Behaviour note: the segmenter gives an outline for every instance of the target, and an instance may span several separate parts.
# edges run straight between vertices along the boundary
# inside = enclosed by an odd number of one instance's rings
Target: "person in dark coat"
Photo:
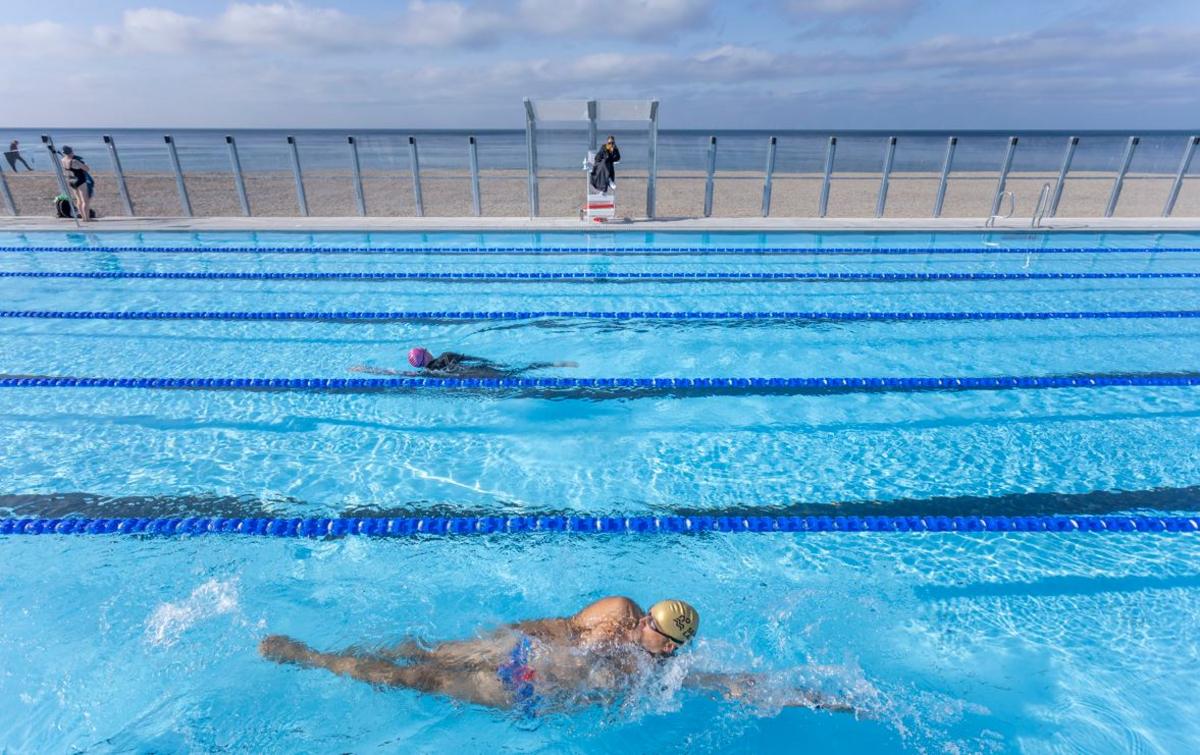
[[[605,143],[596,153],[590,178],[590,184],[595,191],[606,193],[615,189],[615,171],[614,164],[620,161],[620,152],[616,145],[614,136],[609,135]]]

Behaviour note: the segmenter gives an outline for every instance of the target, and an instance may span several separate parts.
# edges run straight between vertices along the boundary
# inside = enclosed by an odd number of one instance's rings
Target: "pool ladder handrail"
[[[1049,208],[1051,193],[1054,190],[1049,182],[1045,182],[1042,187],[1033,213],[1031,219],[1031,228],[1035,228],[1040,227]]]
[[[1015,193],[1007,190],[1001,193],[1001,203],[1006,197],[1009,202],[1009,206],[1007,214],[1002,215],[998,214],[991,215],[985,222],[985,227],[994,227],[996,219],[1007,219],[1012,217],[1015,212]]]

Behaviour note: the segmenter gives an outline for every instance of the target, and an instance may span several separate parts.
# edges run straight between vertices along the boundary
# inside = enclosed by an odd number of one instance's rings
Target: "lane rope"
[[[795,393],[802,392],[933,391],[1120,387],[1179,387],[1200,386],[1200,375],[1094,375],[1078,377],[1048,376],[942,377],[678,378],[579,378],[543,377],[464,378],[442,377],[345,378],[288,378],[128,377],[123,378],[28,376],[13,375],[0,377],[0,388],[127,388],[302,391],[371,391],[431,389],[600,389],[625,393],[673,391],[778,392]]]
[[[967,517],[919,516],[759,516],[739,517],[716,515],[708,516],[544,516],[369,518],[220,518],[198,517],[164,518],[46,518],[0,519],[0,535],[121,535],[156,536],[243,535],[292,538],[318,538],[351,536],[384,537],[544,534],[692,534],[701,533],[924,532],[1114,533],[1119,532],[1158,533],[1194,533],[1200,530],[1200,516],[971,516]]]
[[[1002,254],[1125,254],[1188,253],[1200,252],[1200,247],[1146,247],[1128,248],[1106,247],[1055,247],[1033,248],[1005,247],[817,247],[790,246],[768,247],[718,245],[714,246],[629,246],[625,247],[553,246],[494,246],[486,247],[409,245],[348,247],[338,246],[307,246],[285,245],[274,246],[240,245],[220,246],[106,245],[100,246],[10,245],[0,247],[0,253],[50,252],[55,253],[177,253],[200,254],[216,253],[237,254],[455,254],[484,255],[507,254],[536,255],[577,254],[610,255],[729,255],[873,255]]]
[[[548,319],[643,320],[824,321],[971,321],[1135,319],[1200,319],[1200,310],[1071,311],[1051,312],[867,312],[774,311],[752,312],[730,311],[585,311],[555,310],[533,311],[455,311],[445,310],[411,311],[215,311],[0,310],[0,318],[97,320],[342,321],[475,321]]]
[[[1014,281],[1037,280],[1199,279],[1200,272],[1022,273],[889,273],[853,272],[837,273],[769,272],[519,272],[293,272],[66,272],[0,271],[0,278],[121,280],[127,279],[180,280],[339,280],[362,281],[574,281],[593,282],[616,281],[798,281]]]

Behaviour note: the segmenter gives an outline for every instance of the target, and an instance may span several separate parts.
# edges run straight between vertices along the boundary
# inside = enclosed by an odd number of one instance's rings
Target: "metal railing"
[[[1055,181],[1043,183],[1030,217],[1034,226],[1057,216],[1081,137],[1069,136]],[[990,209],[983,218],[990,224],[1016,214],[1016,195],[1008,186],[1015,159],[1022,147],[1021,137],[1011,135],[996,173]],[[905,137],[889,136],[882,139],[883,156],[873,216],[885,217],[891,184],[899,180],[911,180],[911,174],[895,176],[897,147],[903,145]],[[1200,140],[1199,135],[1188,137],[1175,172],[1160,177],[1170,183],[1161,211],[1162,218],[1173,215]],[[960,137],[950,135],[938,170],[929,174],[938,181],[928,217],[941,218],[946,205],[947,188],[953,178]],[[827,140],[822,170],[811,178],[820,182],[815,217],[828,216],[832,184],[838,179],[838,135],[830,135]],[[1114,216],[1142,137],[1135,135],[1128,137],[1103,210],[1103,218]],[[777,193],[779,177],[777,154],[783,138],[771,135],[766,142],[766,159],[762,174],[761,217],[771,216],[773,194]],[[162,137],[182,216],[191,217],[195,213],[174,137],[167,133]],[[254,216],[237,142],[232,135],[225,135],[230,174],[242,215]],[[116,141],[108,134],[102,136],[125,215],[136,216],[138,208],[133,200]],[[703,217],[713,216],[716,203],[715,183],[723,178],[717,170],[717,137],[708,137],[703,178]],[[368,215],[358,138],[350,134],[347,138],[350,183],[358,216]],[[466,162],[469,167],[470,205],[474,217],[484,214],[477,136],[467,136]],[[289,135],[284,139],[294,181],[298,214],[307,217],[310,212],[297,136]],[[418,139],[411,135],[407,139],[409,169],[412,181],[412,213],[418,216],[426,215]],[[529,216],[540,215],[536,157],[537,129],[531,127],[528,138]],[[20,207],[9,176],[0,165],[0,197],[8,214],[19,215]],[[653,217],[657,187],[655,166],[650,165],[645,176],[648,217]],[[43,142],[50,151],[60,192],[70,195],[49,135],[42,136]],[[788,171],[784,178],[811,175]],[[1006,199],[1010,203],[1007,215],[1000,212]],[[980,171],[973,171],[971,179],[980,180]],[[657,141],[657,131],[651,131],[650,138]]]

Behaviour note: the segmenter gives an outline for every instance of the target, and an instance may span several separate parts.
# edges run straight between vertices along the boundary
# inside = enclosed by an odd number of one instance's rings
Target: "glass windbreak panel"
[[[1105,209],[1115,176],[1125,150],[1128,135],[1114,133],[1082,134],[1066,181],[1056,216],[1062,218],[1089,218],[1101,217]]]
[[[550,217],[577,216],[582,205],[585,176],[583,165],[588,147],[588,131],[587,122],[579,123],[538,125],[537,133],[537,156],[540,208],[540,215]]]
[[[1170,134],[1141,135],[1122,188],[1114,215],[1128,217],[1154,217],[1160,215],[1170,191],[1186,140],[1186,136]]]
[[[110,132],[117,146],[135,214],[139,216],[178,216],[183,214],[163,132],[133,129]],[[106,177],[103,182],[97,179],[96,192],[101,196],[97,206],[97,214],[115,214],[123,212],[114,174],[110,180]],[[99,135],[95,138],[85,138],[86,152],[81,148],[76,149],[89,164],[101,160],[111,167],[106,146]],[[68,133],[54,135],[58,146],[76,146],[67,141]]]
[[[411,217],[416,215],[408,137],[413,134],[391,131],[368,131],[355,133],[358,144],[367,214],[371,216]]]
[[[714,188],[713,217],[752,217],[761,215],[762,191],[770,133],[766,132],[729,131],[716,133],[718,144]]]
[[[318,217],[342,217],[357,215],[357,208],[354,193],[349,147],[345,134],[328,131],[299,131],[294,134],[300,160],[309,214]]]
[[[420,174],[424,209],[426,216],[451,217],[472,216],[468,141],[469,131],[441,131],[421,132],[417,137],[421,169]]]
[[[780,132],[778,137],[775,172],[773,182],[771,208],[771,215],[790,217],[814,217],[818,214],[820,190],[823,178],[823,168],[828,146],[829,134],[799,132]]]
[[[887,141],[886,135],[864,135],[860,136],[839,136],[830,193],[827,217],[873,217],[880,184],[881,173]]]
[[[1200,217],[1200,146],[1194,151],[1172,213],[1172,217]],[[1183,139],[1177,137],[1179,153],[1179,158],[1182,159],[1184,146]]]
[[[1001,133],[960,135],[949,180],[942,213],[942,217],[962,217],[985,218],[989,216],[996,191],[1000,172],[1008,146],[1009,134]],[[1007,212],[1007,205],[1001,208],[1002,213]]]
[[[1017,134],[1018,140],[1011,169],[1006,184],[1006,190],[1013,192],[1015,200],[1014,217],[1032,217],[1042,190],[1046,191],[1045,205],[1048,210],[1066,146],[1068,136],[1064,134]],[[1001,212],[1007,212],[1007,202],[1001,207]]]
[[[198,217],[228,217],[242,214],[235,187],[228,154],[228,149],[223,136],[212,131],[198,130],[185,130],[172,133],[193,214]],[[177,193],[177,187],[172,183],[171,191]]]
[[[898,136],[884,213],[884,217],[909,218],[931,217],[945,154],[948,134],[902,134]]]
[[[286,141],[287,132],[276,130],[247,130],[230,132],[236,141],[251,210],[254,216],[299,216],[299,207],[291,167],[290,148]]]
[[[496,130],[475,132],[480,172],[482,215],[494,217],[523,217],[529,215],[526,133],[522,130]]]
[[[661,218],[701,216],[703,212],[708,149],[710,133],[691,130],[661,130],[658,139],[658,162],[656,196],[656,215]],[[720,143],[718,143],[718,166],[720,163]]]

